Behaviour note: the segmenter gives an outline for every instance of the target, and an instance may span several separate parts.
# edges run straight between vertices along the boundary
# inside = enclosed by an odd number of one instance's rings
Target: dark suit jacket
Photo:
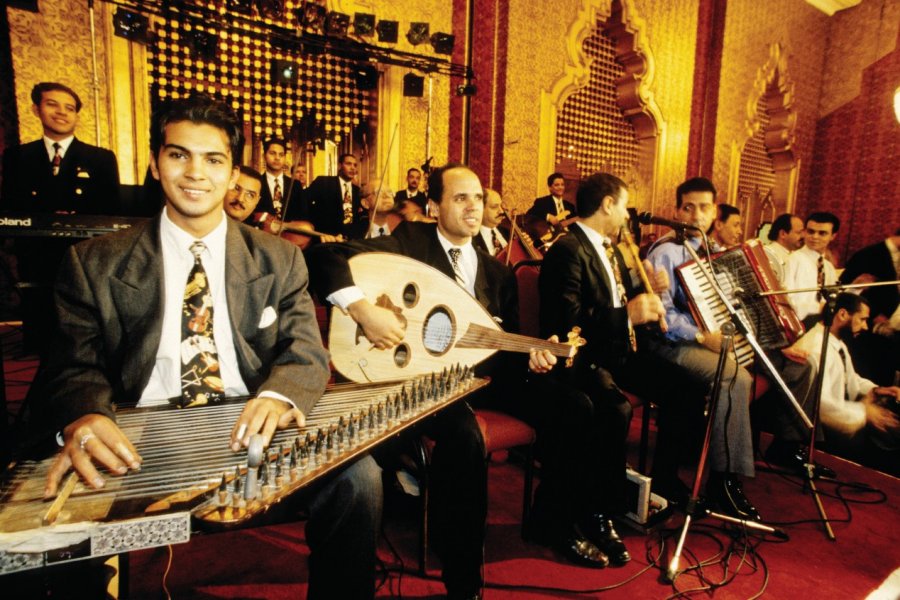
[[[555,202],[551,194],[536,199],[532,207],[525,213],[530,216],[535,216],[545,220],[547,214],[556,215]],[[570,202],[563,200],[564,208],[570,212],[567,218],[576,216],[576,207]]]
[[[45,416],[57,430],[87,413],[99,413],[113,417],[112,404],[136,403],[151,376],[161,335],[163,312],[163,270],[158,217],[122,232],[89,240],[71,247],[57,280],[55,298],[60,322],[50,357],[34,380],[41,390],[33,397],[40,403],[34,414]],[[291,398],[306,415],[321,395],[329,376],[327,352],[323,349],[312,302],[307,290],[308,276],[303,256],[297,248],[273,235],[228,220],[226,268],[227,300],[239,370],[249,390],[270,390]],[[270,306],[278,313],[275,323],[259,328],[262,312]]]
[[[848,261],[845,269],[842,273],[840,279],[844,283],[850,283],[860,275],[865,273],[873,275],[879,281],[890,281],[895,280],[897,276],[890,252],[883,241],[858,250]],[[870,302],[872,316],[883,315],[889,317],[893,314],[900,300],[900,294],[896,286],[881,286],[868,289],[862,293]]]
[[[290,221],[300,219],[303,211],[302,191],[300,183],[285,175],[281,175],[282,201],[283,206],[287,202],[287,213],[283,216],[284,220]],[[261,178],[262,184],[260,194],[260,199],[255,212],[265,212],[274,215],[276,214],[273,204],[272,197],[265,172]],[[287,193],[290,188],[290,194]],[[293,180],[293,188],[291,186]]]
[[[574,326],[579,326],[587,343],[577,354],[576,363],[581,367],[592,364],[607,367],[625,356],[629,350],[627,323],[627,311],[624,307],[614,308],[611,286],[616,284],[608,280],[596,250],[580,227],[571,227],[568,235],[560,238],[548,251],[541,266],[539,282],[541,334],[544,338],[556,333],[562,340]],[[627,272],[623,272],[623,278],[629,298],[633,293]],[[624,265],[624,260],[616,247],[619,264]]]
[[[338,176],[318,176],[304,192],[303,197],[303,212],[300,218],[312,222],[317,231],[334,235],[344,234],[345,238],[352,238],[357,229],[356,224],[364,217],[365,212],[361,207],[361,192],[358,186],[352,185],[352,200],[353,224],[344,226],[343,197]]]
[[[29,212],[40,212],[73,211],[89,214],[117,214],[119,210],[119,178],[116,157],[111,151],[84,143],[76,138],[72,141],[61,163],[58,175],[52,176],[52,166],[42,139],[19,146],[9,148],[3,156],[3,177],[0,206],[5,210]]]
[[[399,205],[401,202],[411,198],[421,209],[424,215],[426,211],[427,199],[427,195],[420,190],[418,192],[413,198],[409,196],[408,190],[404,189],[395,194],[395,205]]]

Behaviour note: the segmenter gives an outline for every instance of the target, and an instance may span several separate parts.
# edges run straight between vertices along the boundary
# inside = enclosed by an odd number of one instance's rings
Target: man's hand
[[[261,398],[254,398],[247,403],[232,429],[230,442],[232,450],[236,452],[249,445],[250,436],[259,432],[263,437],[263,445],[268,446],[276,429],[284,429],[294,423],[300,428],[305,425],[305,418],[302,412],[287,402],[273,398],[265,397]]]
[[[883,397],[886,396],[894,398],[896,400],[900,400],[900,387],[894,386],[890,386],[888,387],[877,387],[872,390],[874,395],[877,397],[879,396]]]
[[[554,227],[558,225],[559,223],[559,219],[554,215],[547,213],[546,218],[547,222],[554,226]]]
[[[713,332],[708,332],[704,334],[703,346],[708,349],[717,354],[721,352],[722,344],[722,335],[721,331],[717,331]]]
[[[782,353],[789,360],[802,364],[806,363],[809,353],[805,350],[796,347],[794,345],[780,349]]]
[[[96,489],[102,488],[106,483],[92,462],[96,461],[106,467],[112,474],[121,475],[127,473],[128,469],[140,470],[142,460],[134,446],[112,420],[103,415],[93,413],[84,416],[71,423],[63,431],[64,445],[48,472],[45,486],[44,497],[49,498],[56,494],[61,479],[72,466],[90,486]]]
[[[338,235],[336,236],[327,234],[323,234],[319,236],[320,243],[338,243],[344,241],[342,235]]]
[[[626,308],[630,320],[633,325],[639,325],[650,322],[659,322],[661,327],[666,328],[665,317],[665,310],[659,297],[653,294],[643,293],[631,299],[628,303]]]
[[[529,352],[529,360],[528,367],[530,371],[537,373],[546,373],[550,371],[557,362],[557,358],[548,350],[539,350],[532,348]],[[558,336],[554,335],[549,338],[550,342],[558,343]]]
[[[378,349],[389,349],[400,343],[405,335],[405,326],[391,310],[373,305],[365,298],[348,305],[348,312],[353,320],[361,326],[367,339]]]
[[[866,413],[866,422],[880,432],[886,433],[900,429],[900,421],[895,413],[877,403],[874,394],[868,394],[864,400]]]
[[[644,269],[651,284],[652,290],[655,294],[660,294],[669,290],[670,285],[670,281],[668,273],[665,269],[661,269],[655,270],[652,265],[648,260],[644,260],[643,263]]]

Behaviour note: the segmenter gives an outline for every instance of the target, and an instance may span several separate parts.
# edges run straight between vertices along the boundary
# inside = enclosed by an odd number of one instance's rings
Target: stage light
[[[345,37],[349,28],[350,18],[348,14],[337,12],[332,12],[327,15],[325,23],[325,33],[330,36],[337,37]]]
[[[273,20],[280,20],[284,15],[285,9],[284,0],[257,0],[258,11],[261,17]]]
[[[321,30],[324,24],[326,15],[326,11],[325,7],[315,2],[308,1],[303,4],[302,9],[297,9],[296,13],[299,23],[304,27],[317,30]]]
[[[186,44],[194,57],[208,61],[215,61],[217,57],[218,41],[218,35],[209,32],[198,30],[194,30],[187,35]]]
[[[408,97],[422,97],[424,92],[424,77],[416,75],[412,73],[407,73],[403,79],[403,96]]]
[[[418,45],[426,41],[429,37],[429,33],[430,27],[429,23],[419,22],[410,22],[410,28],[406,36],[411,45]]]
[[[450,55],[453,51],[455,40],[455,36],[440,32],[436,32],[430,36],[430,41],[436,53]]]
[[[271,62],[271,79],[274,84],[287,87],[295,85],[298,80],[298,68],[296,64],[290,61],[276,59]]]
[[[474,84],[462,84],[457,86],[456,91],[457,96],[473,96],[476,92],[476,88]]]
[[[399,22],[397,21],[380,20],[375,28],[378,35],[378,41],[386,43],[397,43],[399,30]]]
[[[150,38],[149,25],[149,20],[147,16],[125,10],[119,7],[113,17],[114,33],[118,36],[129,40],[147,44]]]
[[[356,35],[365,36],[370,36],[374,34],[375,28],[375,14],[361,13],[357,12],[354,16],[354,31]]]
[[[227,0],[226,7],[228,11],[245,15],[252,15],[253,11],[254,0]]]
[[[364,65],[357,65],[353,70],[353,75],[356,83],[356,87],[361,90],[372,90],[377,88],[379,72],[374,66],[362,64]]]

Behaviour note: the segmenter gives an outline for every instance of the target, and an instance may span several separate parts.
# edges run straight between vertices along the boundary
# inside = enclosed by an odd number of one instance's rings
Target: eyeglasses
[[[258,196],[258,192],[246,189],[237,184],[235,184],[234,188],[237,193],[251,200],[255,200]]]

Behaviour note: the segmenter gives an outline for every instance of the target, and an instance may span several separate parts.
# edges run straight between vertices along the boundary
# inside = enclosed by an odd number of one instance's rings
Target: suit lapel
[[[603,266],[601,259],[595,247],[586,234],[579,226],[570,229],[570,233],[574,233],[576,237],[581,245],[581,250],[587,258],[588,267],[591,269],[598,282],[602,284],[603,295],[607,300],[612,298],[611,290],[615,289],[614,285]]]
[[[160,342],[164,307],[161,291],[164,278],[159,236],[159,217],[147,223],[131,248],[129,256],[123,263],[126,267],[121,276],[110,278],[110,292],[123,329],[123,342],[134,347],[137,351],[125,353],[122,375],[126,388],[134,387],[136,383],[148,380],[154,365],[156,353]],[[123,247],[123,252],[129,251]]]
[[[274,274],[262,274],[254,260],[247,240],[242,233],[238,224],[229,220],[226,241],[226,265],[225,269],[226,293],[235,347],[238,354],[238,363],[247,365],[253,369],[260,369],[259,360],[247,340],[252,337],[257,329],[274,281]],[[273,307],[276,311],[280,307]]]

